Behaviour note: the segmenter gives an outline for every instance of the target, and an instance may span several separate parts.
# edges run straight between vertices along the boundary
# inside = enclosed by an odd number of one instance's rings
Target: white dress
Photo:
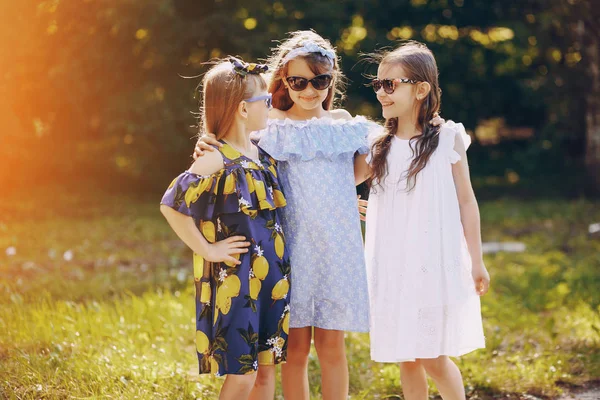
[[[441,128],[438,146],[425,167],[418,175],[415,188],[407,193],[403,174],[409,167],[412,157],[409,141],[393,137],[388,160],[389,174],[381,187],[377,186],[371,189],[367,214],[365,247],[370,303],[370,324],[371,358],[378,362],[394,362],[413,361],[417,358],[436,358],[441,355],[459,356],[485,346],[479,300],[471,275],[471,263],[461,222],[458,200],[453,179],[452,164],[461,159],[454,149],[456,135],[462,138],[466,148],[471,142],[462,125],[450,121]]]

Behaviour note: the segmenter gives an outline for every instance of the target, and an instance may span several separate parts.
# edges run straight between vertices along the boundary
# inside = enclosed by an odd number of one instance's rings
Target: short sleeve
[[[366,153],[367,155],[366,161],[369,165],[372,160],[372,148],[375,141],[385,135],[385,127],[378,125],[369,130],[367,137],[367,149]]]
[[[217,185],[220,181],[221,174],[215,174],[206,176],[202,176],[186,171],[173,180],[162,197],[161,204],[168,206],[180,213],[198,219],[207,220],[212,218],[216,201]]]
[[[456,137],[460,138],[464,145],[466,151],[471,143],[471,138],[467,133],[462,123],[456,123],[450,120],[441,126],[440,135],[440,146],[442,146],[444,152],[447,156],[449,161],[453,164],[459,161],[461,158],[454,148]]]
[[[242,211],[248,215],[253,215],[260,210],[268,209],[272,210],[286,206],[286,201],[278,183],[276,165],[266,161],[267,165],[258,165],[253,162],[244,162],[246,168],[238,167],[222,170],[212,175],[202,176],[186,171],[173,180],[163,196],[161,204],[166,205],[183,214],[199,220],[212,220],[222,214],[235,213]]]

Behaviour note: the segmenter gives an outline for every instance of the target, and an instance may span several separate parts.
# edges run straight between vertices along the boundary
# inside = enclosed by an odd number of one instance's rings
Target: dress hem
[[[290,328],[296,329],[301,328],[310,327],[314,327],[326,330],[337,330],[346,332],[361,333],[367,333],[369,332],[369,328],[355,328],[345,329],[336,327],[326,326],[319,324],[304,324],[294,325],[290,324]]]
[[[417,359],[434,359],[442,356],[455,357],[460,357],[477,350],[485,348],[485,344],[472,347],[468,347],[456,353],[446,352],[448,353],[442,353],[435,355],[420,356],[411,358],[392,358],[394,359],[386,358],[385,359],[381,358],[375,357],[371,354],[371,360],[376,362],[385,363],[413,362]]]

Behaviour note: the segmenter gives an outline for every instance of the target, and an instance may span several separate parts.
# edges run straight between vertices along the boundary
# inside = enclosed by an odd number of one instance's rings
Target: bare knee
[[[400,368],[401,374],[411,374],[419,372],[422,370],[423,366],[420,361],[421,360],[416,360],[412,362],[401,362],[400,364]]]
[[[441,356],[434,359],[420,359],[420,361],[423,366],[428,374],[433,378],[442,377],[447,373],[449,360],[447,356]]]
[[[307,359],[309,355],[310,351],[310,346],[311,344],[309,340],[305,342],[288,343],[287,354],[287,360],[294,359]]]
[[[307,363],[310,351],[312,332],[310,328],[292,328],[289,333],[287,347],[287,356],[286,361],[289,363]]]
[[[315,346],[321,363],[333,363],[344,362],[346,361],[344,331],[326,330],[316,328],[315,331]]]
[[[250,393],[255,383],[257,377],[257,373],[253,373],[248,375],[227,375],[221,394],[223,396],[224,394],[226,399],[230,395],[236,394],[241,394]]]
[[[258,371],[256,375],[256,379],[254,385],[257,386],[269,386],[275,384],[275,366],[271,365],[259,365]]]

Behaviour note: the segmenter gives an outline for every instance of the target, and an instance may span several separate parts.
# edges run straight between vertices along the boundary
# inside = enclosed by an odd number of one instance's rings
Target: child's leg
[[[308,358],[310,351],[312,332],[312,327],[305,327],[303,328],[290,328],[289,331],[287,346],[287,359],[286,363],[282,364],[282,383],[285,400],[309,400],[308,367]]]
[[[323,400],[329,400],[340,399],[345,400],[348,398],[349,380],[348,368],[345,349],[344,331],[315,328],[315,338],[314,340],[321,368],[322,390],[322,394]]]
[[[460,371],[454,362],[447,356],[441,356],[435,359],[422,359],[420,360],[426,371],[435,383],[440,394],[444,400],[465,400],[466,396],[465,395],[464,385]]]
[[[419,360],[414,361],[416,362],[404,362],[400,363],[401,378],[401,382],[403,394],[406,400],[423,400],[428,399],[428,385],[425,370]]]
[[[257,374],[253,373],[248,375],[227,375],[224,383],[221,389],[219,400],[232,400],[247,399],[253,387]]]
[[[259,365],[256,379],[248,400],[273,400],[275,392],[275,377],[276,373],[274,365]]]

